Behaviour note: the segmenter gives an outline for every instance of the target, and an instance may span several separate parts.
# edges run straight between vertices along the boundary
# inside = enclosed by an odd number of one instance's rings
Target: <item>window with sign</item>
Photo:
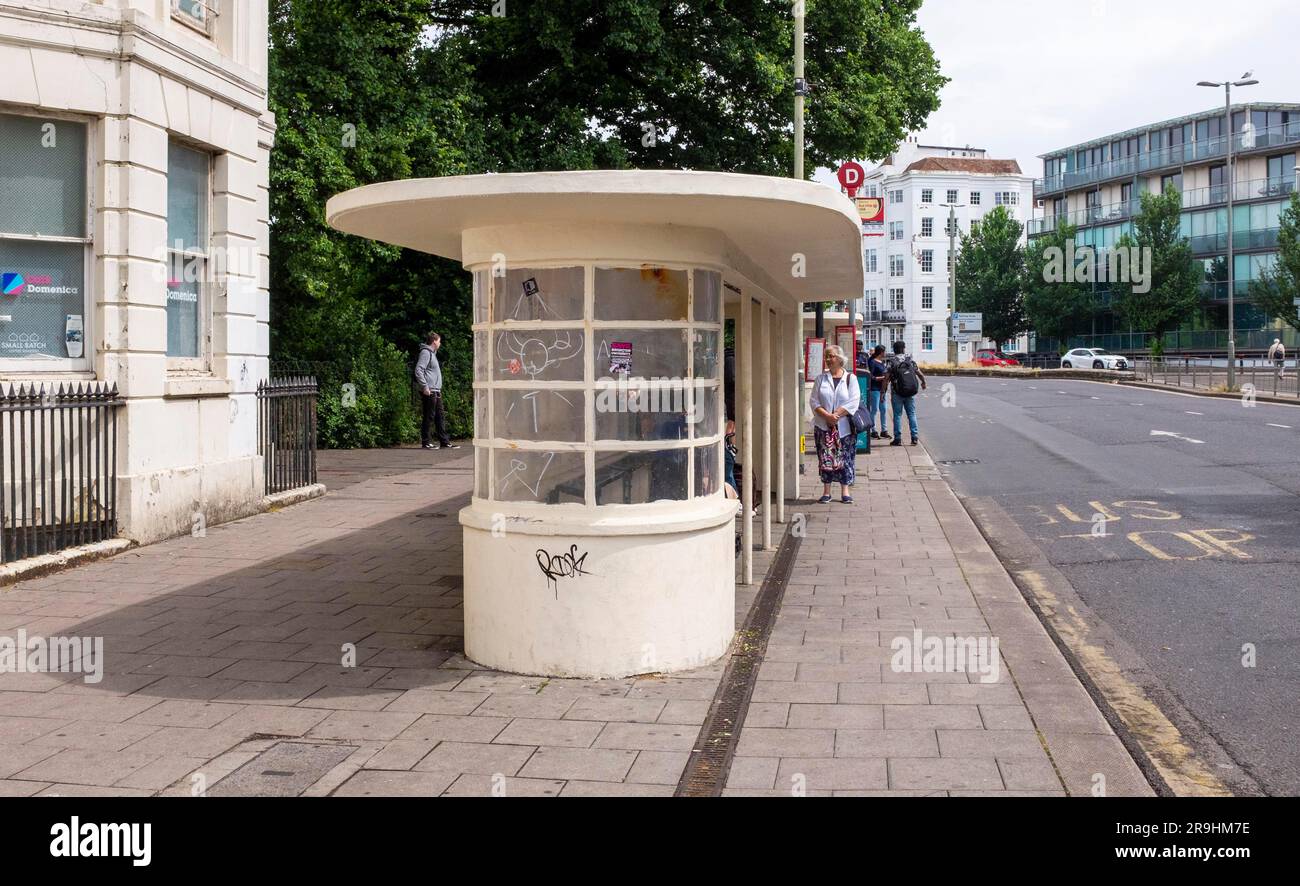
[[[218,0],[171,0],[173,18],[207,35],[211,36],[219,8]]]
[[[210,182],[211,155],[174,142],[169,145],[168,196],[168,271],[166,313],[167,321],[167,356],[175,368],[199,368],[203,358],[207,303]]]
[[[91,243],[87,183],[88,124],[67,119],[0,114],[0,361],[22,361],[16,368],[32,369],[36,363],[53,368],[80,369],[89,366],[86,296]]]

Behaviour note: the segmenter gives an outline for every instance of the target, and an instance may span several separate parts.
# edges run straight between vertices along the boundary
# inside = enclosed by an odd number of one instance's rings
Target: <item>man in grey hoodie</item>
[[[446,429],[445,411],[442,400],[442,374],[436,354],[441,342],[440,334],[430,332],[426,344],[422,345],[414,372],[416,383],[420,386],[422,398],[422,445],[423,449],[456,449],[460,447],[452,443]],[[437,446],[432,442],[435,429],[438,441]]]

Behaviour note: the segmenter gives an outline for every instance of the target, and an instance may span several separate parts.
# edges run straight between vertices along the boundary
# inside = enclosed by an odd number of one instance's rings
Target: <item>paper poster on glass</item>
[[[616,376],[622,375],[626,376],[632,373],[632,342],[611,342],[609,347],[610,361],[610,374]]]

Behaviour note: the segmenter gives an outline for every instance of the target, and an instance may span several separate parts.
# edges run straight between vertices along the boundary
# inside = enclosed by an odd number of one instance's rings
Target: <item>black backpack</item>
[[[917,373],[917,367],[910,356],[905,356],[895,362],[890,371],[891,386],[896,394],[901,397],[912,397],[919,393],[919,381]]]

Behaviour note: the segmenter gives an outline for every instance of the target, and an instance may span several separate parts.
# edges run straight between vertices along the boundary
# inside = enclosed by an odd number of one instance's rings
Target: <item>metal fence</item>
[[[0,562],[8,562],[112,538],[117,534],[116,487],[116,443],[117,411],[123,404],[115,385],[91,383],[53,387],[39,384],[0,387]]]
[[[259,453],[264,459],[264,494],[273,494],[315,484],[317,480],[317,380],[310,376],[287,376],[260,383],[257,390],[258,410],[258,439]]]
[[[1227,360],[1221,356],[1203,355],[1168,355],[1163,357],[1140,357],[1133,360],[1136,377],[1139,381],[1193,389],[1227,391]],[[1242,355],[1237,358],[1235,381],[1237,389],[1261,395],[1300,398],[1300,387],[1297,382],[1297,362],[1288,358],[1281,371],[1263,355]]]
[[[1134,354],[1149,351],[1152,337],[1151,333],[1114,333],[1073,336],[1066,341],[1038,336],[1031,345],[1039,351],[1070,349],[1081,347],[1100,347],[1110,351]],[[1216,352],[1221,360],[1226,354],[1228,338],[1227,330],[1176,330],[1164,334],[1164,353],[1171,357],[1176,353],[1179,357],[1201,355]],[[1237,353],[1265,352],[1275,338],[1280,338],[1290,354],[1300,348],[1300,332],[1289,327],[1278,329],[1235,329],[1235,345]]]

